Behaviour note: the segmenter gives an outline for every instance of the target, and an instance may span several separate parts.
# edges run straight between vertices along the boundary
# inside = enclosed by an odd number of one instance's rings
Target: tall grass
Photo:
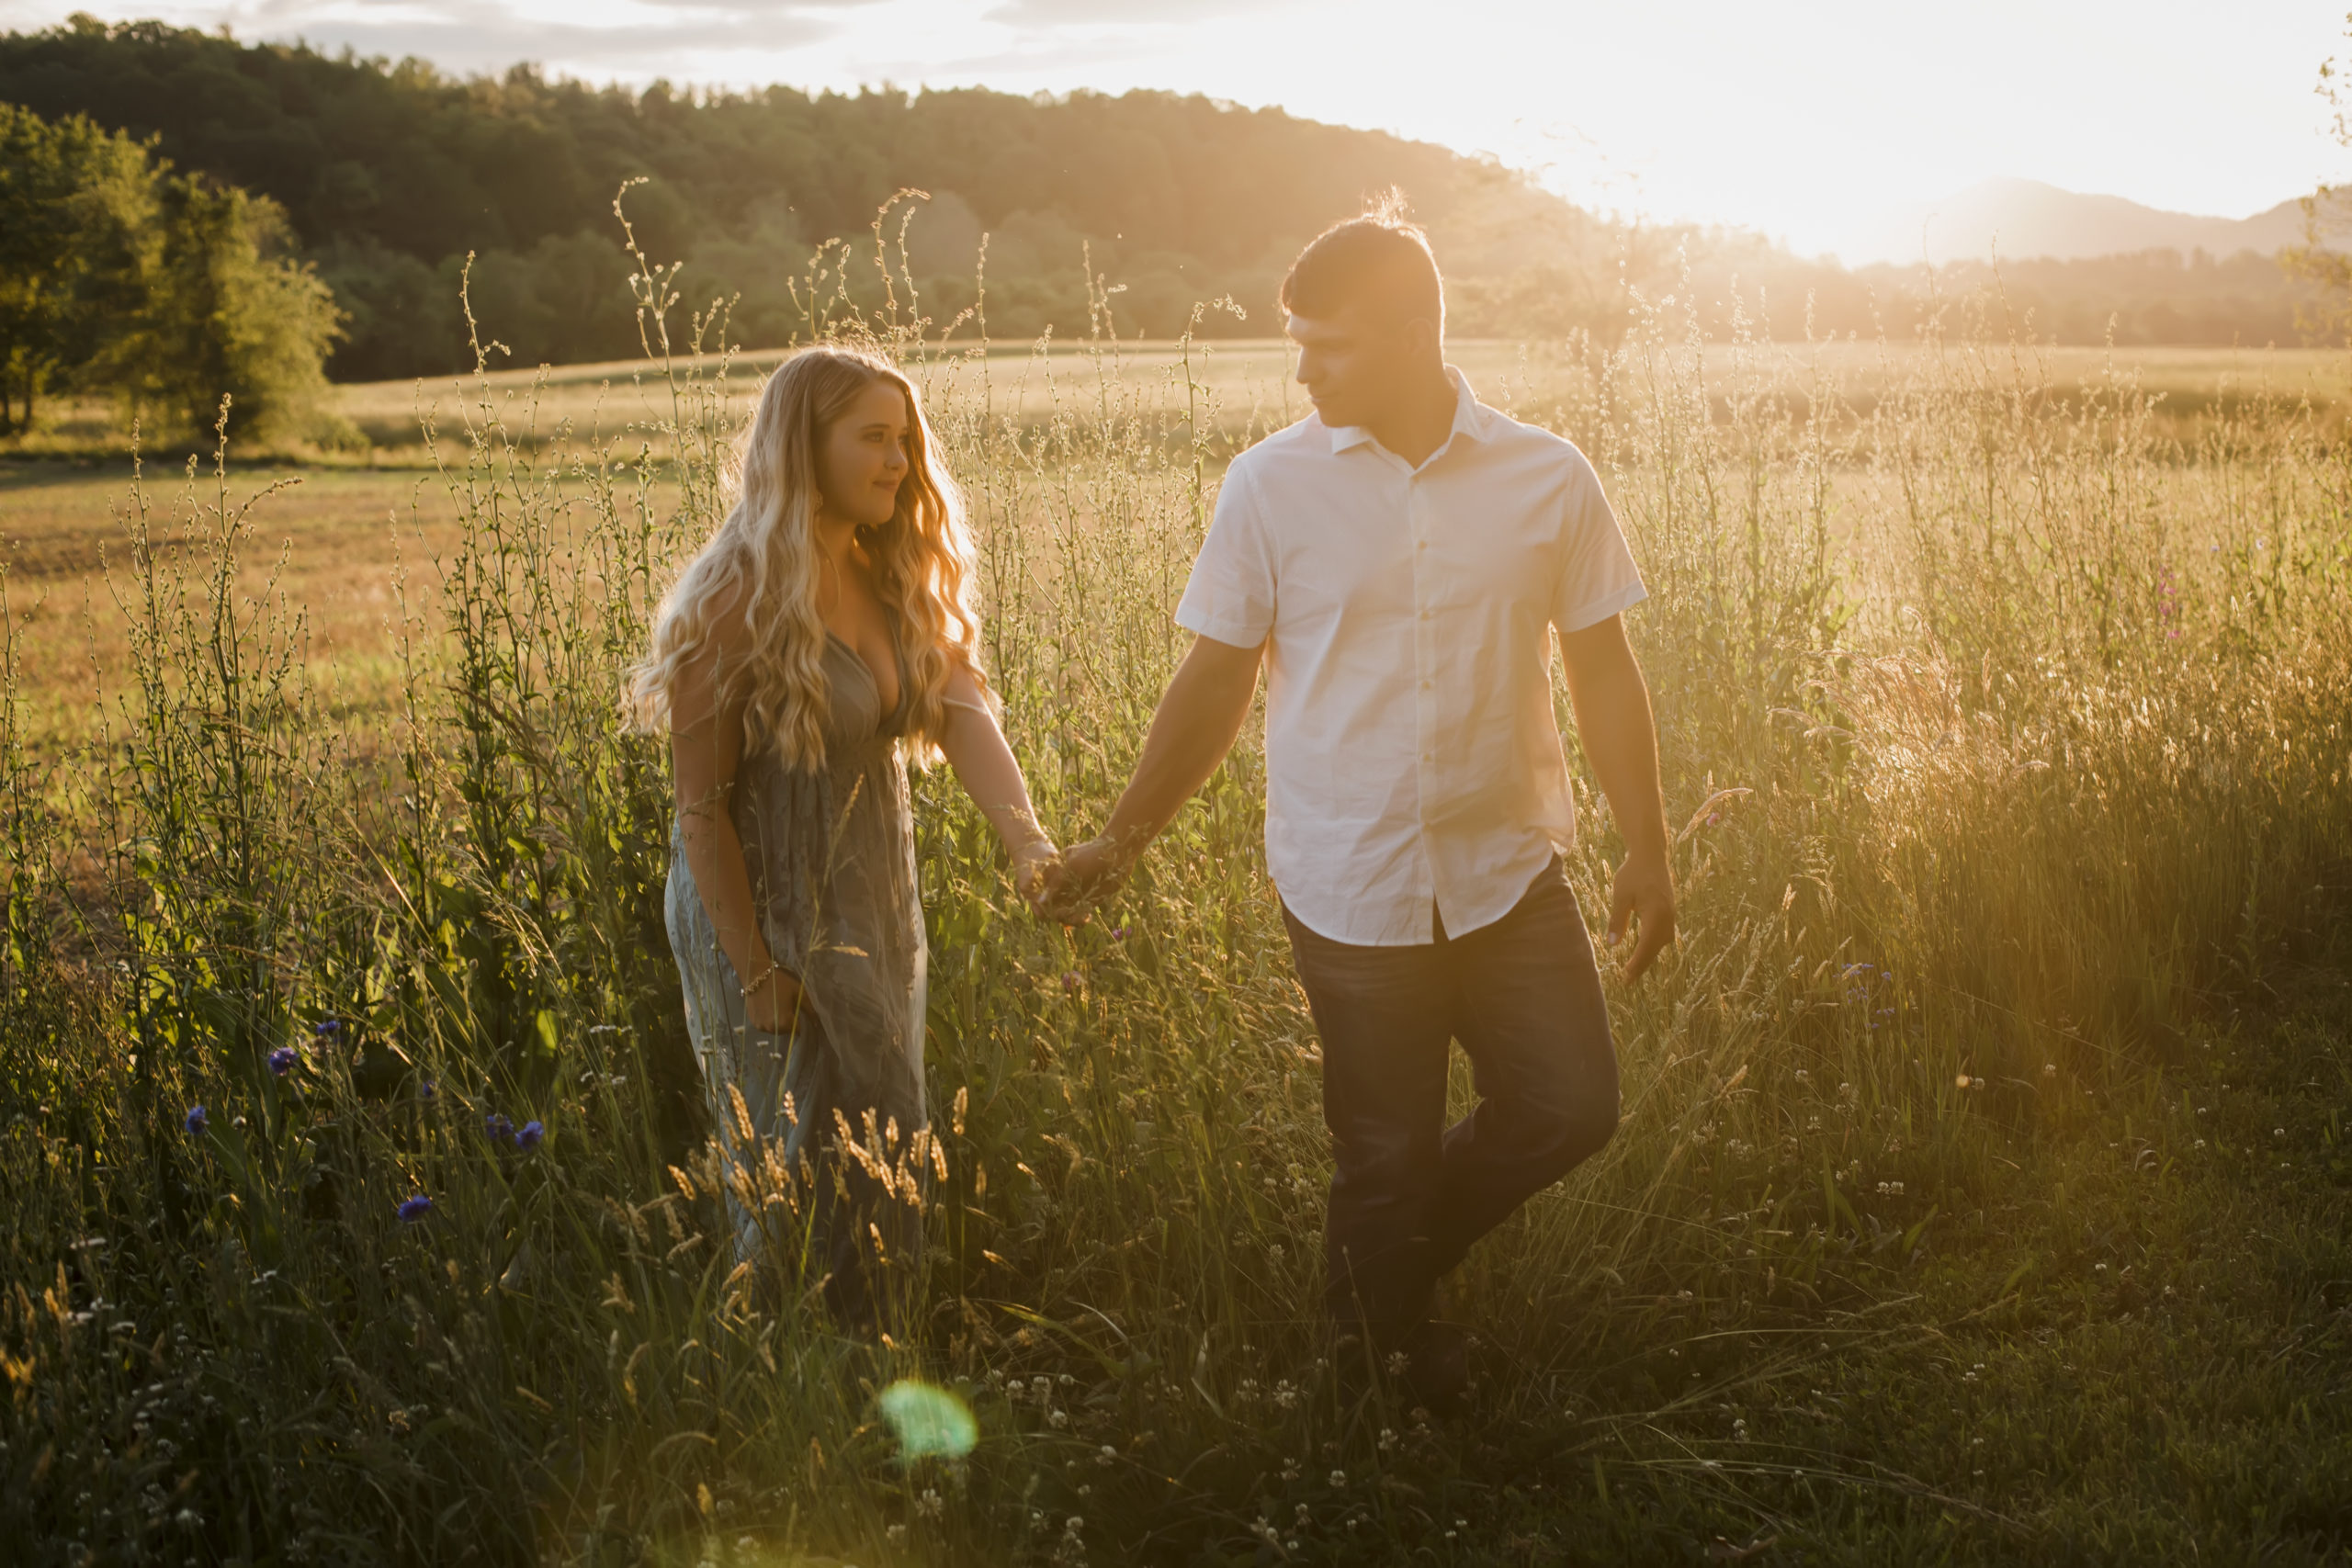
[[[1387,1396],[1343,1397],[1317,1315],[1322,1181],[1317,1055],[1261,862],[1261,756],[1253,732],[1094,924],[1066,933],[1022,914],[983,821],[942,772],[916,790],[932,963],[931,1076],[946,1169],[922,1194],[933,1244],[910,1343],[844,1343],[808,1303],[770,1303],[731,1259],[659,907],[672,806],[661,749],[620,730],[615,695],[669,571],[719,518],[726,444],[753,389],[643,268],[650,378],[672,395],[661,429],[548,441],[490,388],[433,442],[465,527],[430,620],[403,617],[404,699],[391,714],[336,715],[304,659],[301,608],[236,588],[268,510],[193,468],[170,515],[126,514],[119,589],[137,679],[108,702],[104,742],[71,758],[28,754],[13,683],[0,710],[8,937],[1,1009],[1,1530],[45,1562],[898,1561],[1489,1560],[1562,1493],[1617,1531],[1677,1487],[1764,1519],[1802,1494],[1882,1546],[1962,1525],[2013,1551],[2001,1476],[1918,1475],[1846,1445],[1747,1451],[1716,1413],[1877,1337],[1938,1262],[1999,1228],[2004,1174],[2155,1082],[2312,942],[2312,889],[2352,860],[2352,462],[2301,407],[2251,404],[2183,449],[2129,381],[2060,400],[2031,347],[1955,333],[1861,412],[1770,386],[1747,348],[1704,344],[1661,309],[1616,353],[1555,344],[1489,396],[1574,435],[1600,463],[1654,595],[1630,621],[1657,705],[1684,917],[1680,948],[1650,981],[1612,991],[1627,1119],[1610,1148],[1476,1250],[1451,1290],[1482,1339],[1478,1423],[1447,1429]],[[839,308],[810,277],[811,324],[879,342],[920,379],[979,536],[990,669],[1044,818],[1075,837],[1106,815],[1182,643],[1170,618],[1232,444],[1197,375],[1135,376],[1104,334],[1038,421],[1006,418],[996,363],[898,304],[878,321]],[[978,1414],[982,1439],[967,1459],[905,1461],[874,1393],[902,1375],[947,1384]],[[1596,914],[1616,843],[1591,794],[1572,873]],[[2144,1147],[2184,1162],[2198,1123],[2151,1123]],[[1983,1291],[1985,1322],[2021,1310],[2015,1277]],[[547,1128],[535,1149],[486,1133],[490,1116]]]

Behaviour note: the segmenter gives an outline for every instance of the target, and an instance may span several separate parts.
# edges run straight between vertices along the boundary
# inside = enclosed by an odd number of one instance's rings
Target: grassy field
[[[1692,347],[1656,322],[1607,357],[1467,344],[1458,355],[1488,395],[1574,433],[1600,465],[1654,594],[1628,621],[1656,693],[1686,926],[1658,974],[1611,994],[1627,1110],[1618,1139],[1476,1251],[1449,1289],[1479,1338],[1472,1413],[1450,1422],[1341,1386],[1317,1313],[1323,1146],[1315,1050],[1264,874],[1254,732],[1096,924],[1066,933],[1022,916],[978,818],[943,775],[917,786],[932,958],[931,1094],[944,1164],[923,1186],[922,1324],[905,1344],[844,1344],[802,1304],[770,1303],[727,1257],[659,912],[670,806],[658,748],[616,730],[613,693],[671,563],[711,525],[734,395],[704,380],[657,393],[601,368],[442,424],[448,469],[316,470],[229,525],[278,469],[232,468],[144,531],[105,522],[123,475],[21,463],[6,470],[14,676],[0,733],[9,940],[0,975],[0,1527],[39,1562],[2340,1562],[2352,1548],[2352,475],[2318,358],[2255,358],[2280,397],[2218,397],[2184,427],[2154,402],[2250,363],[2179,355],[2087,387],[2097,366],[1982,342],[1803,360]],[[1227,456],[1282,415],[1272,348],[1224,345],[1189,378],[1159,348],[1124,361],[944,355],[905,344],[974,509],[994,674],[1044,818],[1073,837],[1102,819],[1181,643],[1168,618]],[[920,1382],[976,1419],[969,1451],[934,1454],[889,1388]],[[1589,797],[1572,874],[1593,912],[1616,846]],[[92,533],[120,539],[117,585],[75,635],[67,602],[93,575]],[[638,430],[588,418],[605,381],[629,387]],[[546,1125],[534,1150],[484,1136],[488,1114]],[[351,389],[351,418],[399,420],[396,393]],[[394,534],[430,596],[384,588]]]

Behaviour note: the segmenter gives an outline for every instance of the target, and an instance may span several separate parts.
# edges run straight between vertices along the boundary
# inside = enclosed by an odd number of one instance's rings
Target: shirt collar
[[[1482,441],[1487,435],[1487,410],[1477,400],[1463,371],[1449,364],[1444,370],[1456,393],[1456,410],[1448,439],[1432,453],[1430,461],[1444,452],[1457,436]],[[1352,425],[1330,427],[1331,449],[1335,455],[1366,445],[1376,445],[1375,437],[1366,426]]]

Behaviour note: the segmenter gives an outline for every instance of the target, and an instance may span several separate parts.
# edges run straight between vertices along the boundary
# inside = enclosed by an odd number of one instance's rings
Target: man
[[[1045,908],[1076,913],[1102,897],[1223,759],[1248,715],[1261,659],[1267,660],[1268,860],[1323,1052],[1324,1104],[1336,1156],[1327,1228],[1330,1311],[1383,1361],[1403,1351],[1410,1393],[1430,1404],[1452,1402],[1467,1378],[1460,1329],[1431,1320],[1435,1283],[1481,1235],[1609,1140],[1620,1114],[1617,1069],[1593,951],[1560,860],[1574,833],[1573,795],[1554,716],[1549,649],[1556,626],[1579,734],[1630,852],[1615,880],[1609,942],[1639,926],[1624,974],[1636,978],[1673,936],[1674,903],[1648,693],[1619,618],[1645,591],[1591,466],[1570,443],[1484,406],[1443,357],[1442,281],[1421,230],[1377,211],[1331,228],[1301,253],[1280,293],[1315,413],[1235,458],[1176,618],[1197,637],[1159,703],[1137,770],[1102,836],[1071,851]],[[1451,1129],[1442,1126],[1451,1041],[1473,1060],[1480,1104]]]

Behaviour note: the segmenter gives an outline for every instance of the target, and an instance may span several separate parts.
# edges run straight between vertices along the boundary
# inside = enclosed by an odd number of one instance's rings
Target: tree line
[[[1231,295],[1250,314],[1206,317],[1203,331],[1264,333],[1280,275],[1305,239],[1393,184],[1447,243],[1456,266],[1482,274],[1571,255],[1606,279],[1615,229],[1496,164],[1423,143],[1160,92],[1032,97],[989,91],[806,93],[779,85],[744,94],[591,86],[519,66],[496,78],[457,79],[414,59],[394,62],[140,23],[109,26],[81,17],[60,28],[0,37],[0,99],[152,139],[160,154],[278,203],[297,246],[345,314],[328,367],[338,380],[447,372],[469,362],[456,282],[470,252],[475,314],[524,363],[607,358],[636,352],[637,330],[612,197],[629,179],[628,216],[649,257],[686,264],[680,282],[690,303],[729,295],[741,342],[777,344],[804,321],[793,288],[814,247],[832,236],[865,237],[876,209],[904,186],[929,193],[907,234],[910,271],[935,319],[979,306],[980,240],[987,233],[985,307],[991,333],[1008,338],[1089,330],[1089,269],[1121,290],[1107,300],[1121,332],[1170,336],[1184,329],[1195,302]],[[852,287],[868,287],[872,269],[852,267]]]
[[[145,180],[143,242],[74,239],[54,220],[7,225],[13,290],[51,313],[42,346],[9,350],[17,400],[81,378],[159,404],[209,375],[235,390],[238,365],[273,363],[293,375],[304,345],[341,381],[447,374],[472,363],[458,281],[469,271],[473,313],[520,365],[627,357],[639,343],[614,192],[631,180],[626,210],[647,257],[683,264],[676,284],[689,308],[730,299],[733,341],[773,347],[808,326],[810,255],[834,236],[864,242],[879,207],[911,186],[904,275],[936,321],[979,310],[997,339],[1086,333],[1106,310],[1121,334],[1175,335],[1202,302],[1229,297],[1242,309],[1201,317],[1204,333],[1269,333],[1281,272],[1305,239],[1391,185],[1405,189],[1447,267],[1453,327],[1464,335],[1619,337],[1644,297],[1706,300],[1706,325],[1730,331],[1730,301],[1765,336],[1905,334],[1960,290],[1996,286],[1986,269],[1842,268],[1736,233],[1619,222],[1582,210],[1496,164],[1421,143],[1164,92],[1024,96],[988,91],[821,93],[596,87],[518,66],[497,77],[457,78],[430,66],[79,16],[60,28],[0,36],[0,101],[78,150],[55,156],[94,172],[143,159],[146,175],[89,173],[92,191]],[[2021,325],[2055,341],[2286,343],[2309,289],[2264,259],[2158,254],[2005,266],[1998,281]],[[110,288],[135,293],[198,274],[225,303],[169,315],[151,290],[143,317],[95,303]],[[126,347],[131,319],[210,321],[200,353],[174,358]],[[870,265],[835,250],[826,262],[865,304],[882,285]],[[163,243],[174,222],[242,248],[195,266],[196,240]],[[94,197],[73,209],[104,230],[112,197]],[[63,176],[9,173],[17,185]]]

